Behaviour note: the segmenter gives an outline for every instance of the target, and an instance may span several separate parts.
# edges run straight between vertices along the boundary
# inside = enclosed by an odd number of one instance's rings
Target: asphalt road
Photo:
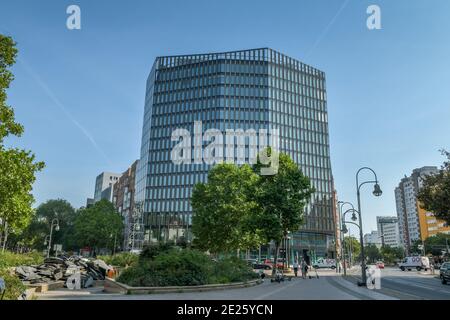
[[[396,268],[387,268],[381,271],[381,289],[377,291],[383,294],[404,300],[450,300],[450,285],[443,285],[438,277],[440,270],[436,270],[433,276],[430,271],[426,272],[410,271],[402,271]]]
[[[237,289],[192,293],[179,293],[136,295],[107,294],[102,292],[102,288],[92,288],[74,292],[67,289],[38,294],[38,299],[43,300],[321,300],[430,300],[450,300],[450,285],[442,285],[438,277],[439,271],[433,276],[429,272],[407,271],[403,272],[395,268],[388,268],[381,270],[381,290],[370,290],[356,285],[359,275],[359,270],[355,268],[350,271],[348,277],[343,277],[331,270],[322,270],[318,271],[319,278],[306,279],[298,278],[280,283],[271,283],[268,279],[262,284],[252,287]]]
[[[101,292],[101,289],[95,288],[79,292],[75,292],[66,290],[53,291],[43,294],[39,294],[38,299],[43,300],[122,300],[231,300],[341,300],[392,299],[388,296],[384,296],[372,290],[368,290],[364,288],[360,288],[346,280],[333,271],[321,270],[318,272],[319,278],[308,279],[295,278],[291,281],[287,281],[280,283],[271,283],[268,279],[262,284],[255,286],[246,288],[226,290],[192,293],[171,293],[165,294],[131,295],[107,294]]]

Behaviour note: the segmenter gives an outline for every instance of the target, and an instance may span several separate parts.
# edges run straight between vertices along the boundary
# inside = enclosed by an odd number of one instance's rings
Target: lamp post
[[[342,222],[341,217],[342,205],[345,203],[342,201],[338,201],[338,219],[339,226],[338,224],[339,232],[340,251],[340,259],[338,260],[342,261],[343,255],[343,250],[342,231]],[[337,236],[336,238],[336,244],[337,242]],[[337,267],[336,269],[338,269]],[[339,271],[340,273],[340,270]],[[345,275],[345,272],[344,273]]]
[[[356,176],[356,184],[357,194],[358,210],[357,210],[359,217],[360,244],[361,246],[361,257],[362,263],[361,265],[362,269],[361,274],[362,272],[362,280],[360,285],[366,285],[366,271],[365,254],[364,250],[362,225],[361,208],[360,193],[360,189],[363,185],[368,184],[374,184],[374,188],[373,193],[377,197],[382,195],[382,191],[379,185],[378,181],[377,176],[374,170],[368,167],[362,167],[357,171]],[[368,170],[372,172],[376,180],[370,180],[359,183],[359,173],[364,170]]]
[[[46,235],[46,237],[44,239],[44,244],[43,242],[44,246],[46,246],[48,246],[49,240],[50,235]],[[47,247],[47,251],[48,251],[48,247]],[[48,255],[47,256],[48,258]]]
[[[48,243],[47,252],[47,259],[50,255],[51,246],[52,240],[53,229],[55,226],[55,231],[59,231],[60,227],[59,226],[59,222],[58,218],[54,218],[51,223],[51,227],[50,232]]]
[[[349,237],[351,238],[351,237],[350,230],[346,228],[346,223],[353,224],[359,228],[361,227],[357,224],[353,222],[347,221],[342,222],[344,223],[345,232],[343,233],[349,233]],[[349,247],[350,247],[349,251],[349,256],[351,256],[352,257],[351,260],[353,259],[352,253],[352,248],[353,250],[352,243],[351,239],[350,240]],[[356,216],[357,215],[353,214],[352,219],[354,221],[356,220]]]
[[[345,217],[347,213],[352,212],[352,217],[350,218],[354,221],[358,220],[357,219],[355,212],[357,212],[351,203],[347,202],[347,204],[351,205],[352,208],[351,208],[347,210],[342,214],[342,218],[341,223],[343,227],[342,228],[342,233],[344,234],[348,232],[348,230],[345,224]],[[346,269],[345,252],[345,247],[344,249],[344,275],[346,275]]]
[[[351,202],[342,202],[342,204],[340,208],[341,213],[342,211],[342,209],[346,204],[351,206],[351,209],[349,209],[343,213],[342,214],[340,224],[341,222],[341,228],[342,242],[341,249],[342,255],[344,259],[344,276],[348,275],[347,274],[347,266],[345,262],[345,253],[344,238],[344,234],[347,233],[347,230],[344,231],[344,225],[345,215],[349,212],[353,212],[352,219],[356,219],[355,212],[356,211],[355,208]]]

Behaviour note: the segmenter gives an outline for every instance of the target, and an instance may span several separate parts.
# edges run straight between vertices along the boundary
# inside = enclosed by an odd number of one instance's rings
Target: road
[[[438,277],[439,273],[439,269],[435,271],[435,275],[431,275],[430,271],[426,272],[410,271],[402,271],[397,268],[387,268],[381,271],[381,289],[377,291],[383,294],[403,300],[450,300],[450,285],[443,285]],[[357,279],[354,277],[348,277],[347,280],[354,283]],[[351,273],[356,276],[357,273],[357,269]]]
[[[354,268],[347,277],[343,277],[331,270],[322,270],[318,271],[319,278],[306,279],[298,278],[280,283],[272,283],[267,279],[263,284],[248,288],[192,293],[175,293],[140,295],[131,295],[109,294],[103,293],[100,288],[93,288],[76,292],[66,290],[52,291],[38,295],[38,300],[418,300],[429,299],[450,300],[450,285],[442,285],[437,275],[432,275],[428,272],[419,272],[415,271],[403,272],[394,268],[387,268],[381,271],[381,290],[370,290],[356,285],[359,275],[358,269]]]
[[[267,278],[263,284],[252,287],[237,289],[192,293],[174,293],[142,295],[130,295],[108,294],[102,293],[101,289],[95,288],[78,292],[74,292],[66,290],[52,291],[38,295],[38,300],[131,300],[240,300],[346,300],[391,299],[391,297],[382,295],[373,291],[358,287],[337,274],[333,271],[322,270],[318,272],[319,278],[306,279],[296,278],[280,283],[272,283]]]

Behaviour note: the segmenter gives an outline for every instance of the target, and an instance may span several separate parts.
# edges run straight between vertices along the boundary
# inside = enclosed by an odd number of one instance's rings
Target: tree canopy
[[[36,173],[44,168],[44,162],[35,162],[35,156],[30,151],[22,150],[18,148],[6,148],[4,143],[6,138],[11,135],[20,137],[24,130],[23,126],[15,120],[14,109],[6,104],[7,96],[6,90],[9,88],[14,77],[10,69],[15,62],[17,54],[17,50],[16,45],[12,38],[0,34],[0,223],[0,242],[5,247],[8,233],[13,232],[18,232],[24,229],[30,221],[33,214],[32,204],[34,199],[31,193]]]
[[[77,243],[80,247],[87,246],[94,248],[97,252],[101,248],[113,248],[115,240],[118,243],[122,243],[123,219],[112,203],[106,200],[102,200],[87,208],[83,208],[78,211],[74,224],[74,236]]]
[[[76,247],[74,236],[74,222],[76,215],[76,211],[68,201],[61,199],[53,199],[39,205],[36,210],[36,213],[29,225],[20,236],[19,244],[23,246],[29,247],[40,250],[45,248],[44,242],[46,237],[50,234],[50,230],[52,221],[59,223],[59,231],[53,230],[52,239],[52,244],[61,244],[64,250],[70,250]]]
[[[288,233],[297,231],[304,222],[304,213],[305,207],[315,190],[311,185],[309,178],[304,175],[297,165],[287,154],[279,153],[277,173],[273,175],[260,175],[256,183],[256,189],[255,200],[258,204],[259,208],[255,213],[253,220],[254,231],[262,238],[264,243],[274,241],[277,253],[278,247],[282,240]],[[259,161],[254,167],[255,173],[260,173],[262,165]],[[273,151],[269,149],[268,152],[269,156]]]
[[[194,212],[192,230],[195,236],[194,243],[197,248],[208,250],[213,253],[228,252],[239,249],[247,249],[259,244],[256,234],[249,231],[246,223],[256,208],[257,204],[252,198],[254,194],[253,190],[258,177],[252,170],[250,166],[246,165],[239,167],[232,164],[227,164],[218,164],[211,169],[208,174],[208,183],[199,183],[195,185],[193,192],[191,201]]]
[[[304,175],[295,163],[288,155],[280,153],[276,175],[260,175],[262,165],[259,162],[251,168],[247,165],[239,166],[232,164],[218,164],[209,171],[207,183],[200,183],[195,186],[191,201],[194,213],[192,228],[197,246],[215,253],[251,248],[274,241],[276,248],[276,253],[282,240],[288,233],[297,231],[304,221],[303,215],[306,205],[315,189],[311,187],[309,178]]]
[[[433,213],[438,218],[450,224],[450,152],[443,150],[442,154],[447,157],[447,161],[445,161],[438,173],[426,177],[423,182],[423,186],[419,192],[418,197],[423,208]]]

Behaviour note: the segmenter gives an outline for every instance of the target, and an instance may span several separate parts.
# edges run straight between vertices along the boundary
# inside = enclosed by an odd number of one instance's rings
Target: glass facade
[[[185,237],[189,240],[192,209],[189,202],[193,185],[198,182],[205,182],[210,165],[203,163],[176,165],[171,162],[171,150],[177,142],[171,140],[172,131],[181,128],[194,132],[194,121],[202,121],[202,132],[214,128],[224,132],[228,129],[265,129],[278,128],[280,132],[280,151],[287,153],[311,179],[316,191],[306,212],[306,222],[297,235],[300,245],[309,233],[314,240],[318,237],[325,239],[334,234],[332,206],[332,176],[330,162],[325,81],[325,73],[268,48],[239,51],[193,55],[158,57],[148,78],[147,86],[141,149],[141,159],[137,174],[136,189],[136,201],[143,203],[146,241],[159,241]],[[201,158],[201,151],[192,148],[192,160]],[[245,156],[247,161],[249,156],[247,149]],[[326,239],[320,246],[326,246]]]

